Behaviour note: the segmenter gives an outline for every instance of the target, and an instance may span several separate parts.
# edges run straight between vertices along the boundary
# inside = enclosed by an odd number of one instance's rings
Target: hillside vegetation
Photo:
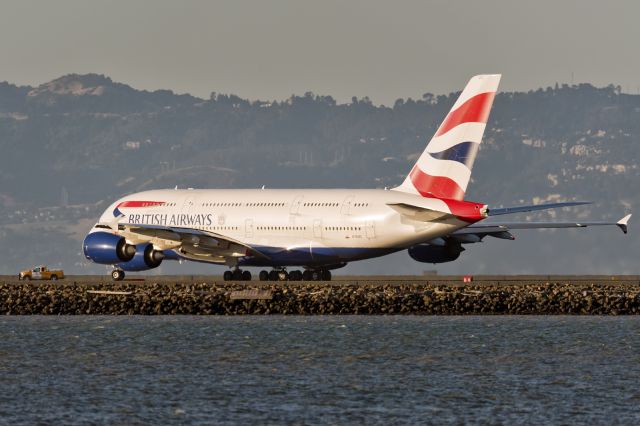
[[[16,263],[45,262],[65,264],[82,271],[79,246],[88,219],[97,217],[107,203],[124,194],[145,189],[172,187],[343,187],[382,188],[399,184],[457,97],[457,93],[437,96],[427,93],[416,99],[398,99],[393,106],[375,106],[366,98],[339,105],[332,97],[308,93],[281,101],[255,101],[213,92],[208,100],[166,91],[143,92],[100,75],[67,75],[37,87],[22,87],[0,82],[0,241],[3,253],[0,257],[0,272],[13,273]],[[468,199],[503,205],[558,200],[592,200],[597,204],[557,214],[566,218],[618,219],[623,213],[637,211],[639,195],[640,96],[622,94],[616,86],[597,88],[587,84],[497,95],[468,192]],[[638,252],[637,238],[621,238],[583,230],[566,232],[568,248],[579,245],[594,257],[609,244]],[[510,266],[487,258],[495,249],[465,253],[462,267],[499,273]],[[634,272],[635,262],[616,256],[616,272]],[[568,268],[575,272],[585,254],[566,253]],[[518,254],[545,262],[529,245]],[[549,237],[550,232],[534,233],[535,245]],[[553,211],[535,217],[543,220],[553,218]],[[491,242],[504,250],[508,242]]]

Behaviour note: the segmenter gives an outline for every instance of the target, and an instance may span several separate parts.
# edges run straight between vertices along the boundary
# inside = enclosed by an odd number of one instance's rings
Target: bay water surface
[[[147,317],[0,317],[0,424],[250,424],[451,424],[472,423],[495,424],[585,423],[594,424],[640,424],[640,317],[491,317],[337,316]]]

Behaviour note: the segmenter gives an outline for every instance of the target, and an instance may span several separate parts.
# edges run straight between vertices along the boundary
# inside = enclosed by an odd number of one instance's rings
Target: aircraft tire
[[[259,280],[262,281],[268,281],[269,279],[269,272],[268,272],[265,270],[261,270],[259,274]]]
[[[272,281],[277,281],[279,280],[279,276],[278,271],[274,270],[273,270],[269,272],[269,280]]]
[[[311,271],[307,270],[305,270],[302,275],[302,279],[305,281],[311,281],[313,277]]]
[[[324,269],[320,272],[321,278],[324,281],[331,281],[332,277],[330,270]]]
[[[223,275],[223,279],[224,281],[228,281],[232,280],[233,276],[233,275],[232,271],[226,270]]]
[[[232,275],[232,279],[235,281],[239,281],[243,280],[243,271],[239,269],[237,269],[233,271]]]
[[[251,281],[252,277],[251,272],[249,271],[243,271],[242,274],[242,280],[245,281]]]
[[[116,269],[111,272],[111,276],[114,281],[122,281],[125,277],[125,272],[121,270]]]

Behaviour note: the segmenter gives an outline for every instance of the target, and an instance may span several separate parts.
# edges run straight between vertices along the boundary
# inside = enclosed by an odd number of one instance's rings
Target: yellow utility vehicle
[[[63,270],[49,270],[47,266],[41,265],[28,270],[22,271],[19,274],[19,280],[50,280],[54,281],[65,278]]]

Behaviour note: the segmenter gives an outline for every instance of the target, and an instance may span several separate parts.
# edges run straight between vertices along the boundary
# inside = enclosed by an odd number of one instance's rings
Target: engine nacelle
[[[159,267],[165,257],[163,252],[154,249],[152,244],[142,245],[136,246],[136,253],[130,261],[117,264],[118,267],[126,271],[143,271]]]
[[[425,263],[443,263],[453,261],[459,257],[461,252],[465,250],[459,243],[453,243],[449,242],[443,246],[437,246],[426,244],[414,246],[408,249],[408,253],[414,260]]]
[[[137,248],[133,245],[127,244],[125,238],[106,232],[95,232],[87,235],[84,240],[83,245],[83,252],[86,258],[96,263],[111,265],[123,262],[128,262],[134,258]]]

